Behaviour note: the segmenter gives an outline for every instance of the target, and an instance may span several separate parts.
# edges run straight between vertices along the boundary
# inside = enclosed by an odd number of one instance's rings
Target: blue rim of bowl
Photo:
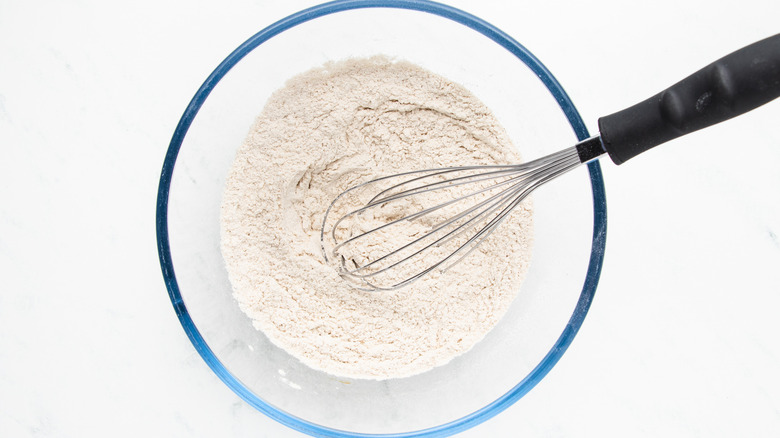
[[[592,247],[586,278],[574,312],[560,336],[545,357],[523,380],[493,402],[466,416],[438,426],[410,432],[386,434],[367,434],[324,427],[297,417],[274,407],[253,393],[225,368],[209,347],[195,325],[184,304],[174,272],[168,236],[167,207],[173,169],[185,135],[203,103],[216,85],[232,67],[257,46],[288,29],[316,18],[344,11],[367,8],[390,8],[420,11],[446,18],[464,25],[486,36],[513,54],[528,66],[541,80],[559,104],[580,141],[589,137],[586,127],[572,102],[559,83],[541,62],[523,46],[501,30],[479,18],[450,6],[426,0],[338,0],[306,9],[282,19],[260,31],[238,47],[213,71],[196,93],[185,110],[175,130],[163,164],[158,191],[156,213],[157,245],[162,272],[174,309],[189,339],[207,364],[225,384],[246,402],[269,417],[293,429],[309,435],[323,437],[444,437],[469,429],[497,415],[525,395],[546,376],[570,345],[582,324],[592,301],[600,276],[606,241],[606,201],[602,173],[597,161],[588,164],[594,204],[594,223]]]

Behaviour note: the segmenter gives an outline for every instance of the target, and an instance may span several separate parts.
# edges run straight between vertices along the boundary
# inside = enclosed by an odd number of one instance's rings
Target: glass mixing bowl
[[[390,1],[346,0],[324,4],[296,13],[260,31],[232,52],[207,79],[187,107],[175,131],[163,165],[157,201],[157,232],[160,261],[168,292],[185,332],[206,363],[237,395],[268,416],[296,430],[316,436],[448,436],[478,424],[504,410],[534,387],[554,367],[574,338],[590,306],[599,277],[605,244],[606,216],[604,189],[599,165],[591,162],[535,192],[535,241],[531,267],[514,303],[499,324],[476,347],[443,366],[410,378],[378,381],[344,379],[311,369],[275,346],[253,327],[231,296],[231,288],[220,252],[219,210],[224,183],[237,149],[271,93],[282,86],[287,78],[332,60],[381,54],[410,61],[464,85],[493,110],[526,160],[552,153],[589,136],[572,102],[552,75],[529,51],[500,30],[478,18],[448,6],[421,0]]]

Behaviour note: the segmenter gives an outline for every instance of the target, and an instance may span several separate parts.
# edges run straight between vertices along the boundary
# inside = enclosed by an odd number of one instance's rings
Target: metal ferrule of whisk
[[[337,264],[340,274],[359,289],[370,291],[399,289],[437,270],[446,272],[478,248],[531,192],[541,185],[603,154],[604,150],[599,137],[592,137],[572,147],[542,158],[522,164],[477,166],[464,166],[428,169],[386,176],[352,187],[338,196],[326,211],[321,234],[322,248],[326,261]]]

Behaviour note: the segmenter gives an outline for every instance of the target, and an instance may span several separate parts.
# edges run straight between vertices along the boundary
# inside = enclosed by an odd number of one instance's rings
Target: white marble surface
[[[7,0],[0,3],[0,371],[0,437],[166,436],[171,437],[301,437],[247,406],[212,374],[186,338],[170,305],[158,266],[154,228],[155,198],[160,168],[171,134],[187,102],[211,70],[236,46],[270,22],[315,3],[311,1],[163,2],[30,2]],[[624,166],[604,165],[609,211],[609,229],[603,277],[589,316],[569,351],[544,381],[506,412],[460,436],[660,437],[780,436],[780,195],[780,101],[747,115],[646,155]],[[780,4],[775,0],[622,2],[524,2],[459,0],[451,3],[495,23],[528,47],[557,75],[593,132],[598,117],[638,101],[731,50],[779,31]]]

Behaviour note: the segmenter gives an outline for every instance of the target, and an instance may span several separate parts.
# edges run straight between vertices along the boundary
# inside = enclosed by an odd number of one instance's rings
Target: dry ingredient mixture
[[[365,292],[354,289],[324,260],[320,245],[320,231],[324,213],[333,198],[351,186],[390,173],[453,165],[518,163],[520,159],[505,132],[488,108],[465,88],[407,62],[393,62],[383,57],[335,62],[297,76],[272,95],[239,150],[228,178],[221,212],[222,251],[237,302],[257,327],[276,345],[311,367],[341,377],[383,380],[414,375],[446,363],[470,349],[500,320],[516,294],[530,262],[532,239],[532,216],[529,202],[524,202],[480,248],[446,273],[430,275],[405,288],[390,292]]]

